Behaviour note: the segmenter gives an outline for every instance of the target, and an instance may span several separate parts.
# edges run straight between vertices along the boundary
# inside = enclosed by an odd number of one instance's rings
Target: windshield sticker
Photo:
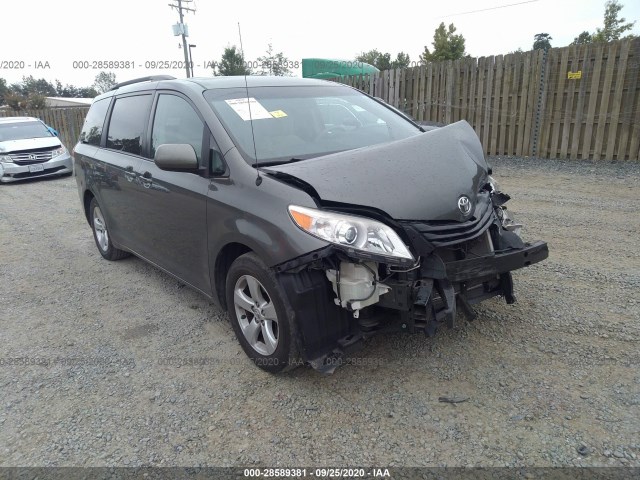
[[[280,110],[277,110],[269,112],[272,116],[272,117],[277,118],[287,117],[287,115],[284,111]]]
[[[253,97],[243,98],[224,100],[244,121],[273,118],[271,114]]]

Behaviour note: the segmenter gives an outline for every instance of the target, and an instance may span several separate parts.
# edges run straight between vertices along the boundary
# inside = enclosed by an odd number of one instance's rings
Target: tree
[[[220,63],[215,67],[213,72],[215,76],[229,76],[248,75],[252,73],[246,65],[243,55],[238,51],[235,45],[231,47],[226,47],[222,56]]]
[[[14,111],[22,111],[28,109],[35,109],[37,110],[46,108],[46,96],[36,93],[32,93],[26,96],[14,91],[9,91],[4,95],[4,99],[7,105]]]
[[[291,72],[289,59],[280,52],[274,54],[272,45],[270,42],[266,51],[266,55],[258,58],[260,68],[259,75],[290,76],[291,76]]]
[[[21,83],[15,83],[10,86],[11,90],[24,96],[28,96],[31,94],[36,94],[44,96],[56,96],[56,88],[44,78],[38,79],[37,80],[32,75],[28,76],[23,76]]]
[[[551,43],[552,37],[547,33],[539,33],[534,35],[533,50],[538,50],[540,49],[547,50],[551,48]]]
[[[110,90],[117,83],[115,73],[102,71],[94,78],[93,89],[99,94],[105,93],[105,92]]]
[[[57,78],[54,85],[43,78],[36,80],[33,76],[23,77],[21,82],[12,84],[7,90],[5,81],[0,78],[0,104],[5,103],[15,110],[22,110],[26,108],[31,108],[35,109],[46,108],[45,97],[65,97],[69,98],[78,97],[83,97],[90,98],[99,95],[93,87],[78,87],[68,84],[64,86]],[[3,95],[3,84],[6,90]],[[5,97],[3,101],[1,97]]]
[[[36,94],[32,94],[27,97],[26,102],[28,108],[38,110],[43,109],[47,107],[46,101],[46,97],[44,95]]]
[[[9,88],[7,86],[6,81],[4,78],[0,78],[0,106],[4,104],[5,102],[4,98],[7,93],[9,92]]]
[[[398,53],[395,60],[391,61],[391,53],[383,53],[375,49],[365,52],[363,52],[355,58],[356,61],[366,63],[372,65],[380,70],[384,70],[400,68],[407,68],[410,64],[410,59],[409,55],[402,52]]]
[[[396,57],[396,59],[392,62],[391,63],[391,68],[407,68],[410,64],[410,59],[409,55],[404,53],[405,52],[399,52]]]
[[[63,86],[61,82],[56,79],[55,83],[56,83],[55,87],[56,91],[56,96],[61,97],[73,98],[82,97],[79,93],[79,89],[72,85],[67,84],[66,86]]]
[[[374,49],[366,52],[363,52],[356,57],[356,61],[366,63],[371,65],[381,70],[387,70],[392,68],[391,63],[391,53],[383,53],[377,50],[378,49]]]
[[[577,36],[571,44],[572,45],[577,45],[591,43],[593,40],[592,35],[587,31],[583,31]]]
[[[636,21],[625,24],[626,20],[624,17],[618,19],[618,16],[623,7],[617,0],[610,0],[605,3],[605,10],[603,22],[603,28],[599,28],[592,34],[587,31],[583,31],[580,35],[573,40],[572,45],[592,43],[604,43],[620,39],[624,33],[632,29]],[[635,36],[630,34],[623,38],[632,38]]]
[[[465,38],[460,34],[455,34],[456,28],[453,23],[446,27],[443,21],[435,31],[432,44],[433,48],[432,53],[426,45],[424,48],[424,52],[420,55],[420,59],[423,63],[446,60],[456,60],[465,57]]]
[[[12,110],[16,111],[20,111],[26,109],[27,105],[27,98],[20,93],[10,90],[4,95],[4,101]]]
[[[603,43],[620,39],[623,34],[633,28],[635,22],[626,23],[626,17],[618,18],[618,16],[623,7],[617,0],[609,0],[605,3],[604,24],[602,29],[598,28],[593,36],[593,41]],[[633,37],[633,35],[629,35],[628,37]]]
[[[99,94],[95,89],[94,87],[82,87],[78,89],[78,97],[87,98],[92,98],[98,95]]]

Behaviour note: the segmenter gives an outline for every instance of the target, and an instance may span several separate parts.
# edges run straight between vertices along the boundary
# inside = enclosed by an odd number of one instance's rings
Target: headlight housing
[[[0,162],[12,162],[12,160],[10,156],[6,154],[0,154]]]
[[[63,146],[61,146],[52,151],[52,158],[54,158],[63,154],[67,152],[66,148]]]
[[[314,236],[334,244],[373,254],[404,259],[414,260],[413,256],[395,231],[383,223],[363,217],[345,215],[327,211],[291,205],[288,209],[292,219],[296,225],[304,231]]]

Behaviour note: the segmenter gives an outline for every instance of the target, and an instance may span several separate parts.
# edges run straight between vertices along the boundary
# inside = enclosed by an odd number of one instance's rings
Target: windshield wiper
[[[259,161],[258,164],[260,166],[270,166],[279,165],[298,162],[301,161],[306,160],[309,158],[305,158],[293,157],[287,160],[269,161]]]

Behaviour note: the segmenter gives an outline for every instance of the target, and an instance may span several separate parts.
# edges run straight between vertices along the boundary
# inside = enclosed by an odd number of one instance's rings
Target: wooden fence
[[[29,110],[17,112],[9,109],[0,109],[0,117],[23,116],[35,117],[40,119],[48,125],[58,131],[62,143],[70,150],[74,147],[78,140],[89,107],[53,107],[40,110]]]
[[[373,76],[354,76],[336,80],[381,98],[420,121],[454,122],[463,119],[473,126],[487,154],[599,160],[640,160],[640,38],[603,44],[593,44],[486,57],[434,63],[412,68],[383,71]]]

